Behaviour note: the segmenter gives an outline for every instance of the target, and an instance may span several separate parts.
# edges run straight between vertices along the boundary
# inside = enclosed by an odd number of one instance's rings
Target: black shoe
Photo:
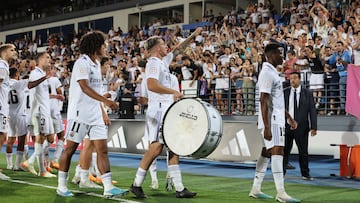
[[[141,199],[146,198],[146,197],[141,186],[139,187],[137,187],[132,184],[130,188],[130,190],[134,195],[135,193],[136,198],[137,198]]]
[[[197,193],[191,192],[185,188],[183,190],[179,192],[180,191],[176,191],[176,197],[179,198],[191,198],[195,197]]]
[[[290,164],[287,164],[286,167],[287,170],[292,170],[296,169],[296,167]]]
[[[309,175],[308,176],[304,176],[302,177],[304,181],[305,180],[311,181],[315,179]]]

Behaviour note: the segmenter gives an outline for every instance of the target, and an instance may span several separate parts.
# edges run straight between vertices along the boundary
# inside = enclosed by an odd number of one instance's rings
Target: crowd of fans
[[[320,113],[329,115],[345,113],[345,109],[347,68],[348,64],[360,65],[360,2],[354,0],[345,4],[336,0],[323,0],[319,1],[307,0],[295,0],[290,4],[285,4],[281,12],[277,12],[270,0],[266,0],[264,4],[249,4],[245,10],[232,9],[227,14],[215,16],[212,10],[206,11],[202,21],[207,21],[211,25],[203,27],[203,32],[193,40],[183,53],[177,56],[170,66],[171,73],[176,74],[181,88],[182,81],[190,81],[190,86],[197,85],[197,96],[211,103],[224,115],[237,114],[252,115],[256,113],[256,88],[257,76],[265,59],[263,55],[263,47],[270,42],[277,42],[283,46],[284,64],[277,69],[284,80],[284,86],[288,85],[287,81],[290,73],[294,71],[301,71],[303,84],[313,90],[316,107]],[[116,101],[121,96],[125,86],[130,89],[135,97],[139,97],[140,85],[143,77],[146,57],[142,43],[151,35],[161,35],[170,49],[184,38],[187,33],[179,27],[168,29],[159,28],[157,22],[142,28],[132,27],[125,35],[121,29],[109,29],[107,43],[108,59],[103,61],[102,65],[107,66],[108,70],[104,78],[104,92]],[[58,68],[58,76],[63,84],[66,95],[74,62],[80,55],[77,46],[83,32],[73,34],[71,42],[65,42],[61,40],[53,40],[47,50],[52,56],[52,65]],[[20,60],[11,66],[21,69],[22,75],[28,74],[36,64],[32,59],[37,49],[37,42],[24,39],[20,39],[13,42],[20,51]]]

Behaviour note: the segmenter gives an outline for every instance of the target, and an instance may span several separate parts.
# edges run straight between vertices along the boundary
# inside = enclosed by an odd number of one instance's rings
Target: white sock
[[[149,168],[149,170],[152,181],[158,181],[157,174],[157,159],[154,159]]]
[[[7,166],[9,166],[13,167],[12,153],[6,153]]]
[[[40,174],[43,173],[45,173],[46,169],[45,171],[43,156],[43,149],[42,144],[38,143],[35,143],[35,157],[37,158],[38,162],[39,170]]]
[[[181,173],[179,165],[169,165],[168,168],[168,172],[170,177],[172,178],[176,191],[180,191],[184,190],[184,186],[183,186]]]
[[[57,164],[59,160],[64,148],[64,141],[62,140],[58,140],[57,145],[56,143],[56,148],[54,154],[54,160]]]
[[[36,156],[35,151],[34,151],[27,161],[28,161],[28,163],[33,165],[35,161]]]
[[[144,181],[146,174],[147,171],[139,167],[136,174],[133,184],[133,185],[138,187],[141,186]]]
[[[50,143],[46,140],[45,140],[42,147],[43,149],[43,159],[45,160],[44,164],[46,164],[43,166],[49,166],[50,162],[49,164],[49,156],[50,158],[49,153]]]
[[[80,177],[80,173],[81,169],[80,165],[78,164],[75,169],[75,175],[76,177]]]
[[[28,160],[27,160],[29,164],[34,164],[36,156],[37,149],[38,150],[42,150],[42,149],[41,145],[40,147],[38,143],[34,143],[34,151],[33,153]]]
[[[272,155],[271,158],[271,167],[273,175],[276,188],[278,194],[280,194],[284,192],[285,191],[284,187],[284,183],[283,166],[283,156],[281,155]]]
[[[89,172],[90,171],[86,169],[82,169],[81,167],[80,174],[80,181],[84,182],[88,180]]]
[[[93,170],[92,173],[98,177],[102,176],[101,175],[97,165],[97,154],[98,153],[94,152],[93,151],[92,156],[91,169]]]
[[[58,174],[58,189],[62,191],[66,191],[68,190],[67,188],[68,172],[59,171]]]
[[[29,149],[29,147],[26,143],[26,145],[24,145],[24,153],[28,153]]]
[[[262,156],[260,156],[258,160],[256,165],[256,169],[253,183],[252,192],[258,193],[261,192],[261,187],[267,168],[268,164],[270,159]]]
[[[101,176],[102,181],[104,189],[104,191],[107,191],[113,188],[114,187],[112,183],[112,176],[111,172],[107,172],[109,173],[106,173],[102,175]]]
[[[15,167],[16,169],[20,168],[20,166],[24,153],[23,151],[17,151],[16,154],[16,160]]]

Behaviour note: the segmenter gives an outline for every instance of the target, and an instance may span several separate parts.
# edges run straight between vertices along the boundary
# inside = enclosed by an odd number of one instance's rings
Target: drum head
[[[207,135],[209,127],[208,116],[206,111],[203,105],[200,101],[193,99],[183,99],[170,106],[164,118],[163,123],[163,135],[164,141],[168,148],[173,152],[178,155],[183,156],[188,156],[194,153],[200,148],[204,141]]]

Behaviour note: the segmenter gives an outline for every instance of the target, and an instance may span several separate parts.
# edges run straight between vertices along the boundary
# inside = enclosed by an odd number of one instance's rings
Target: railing
[[[254,87],[245,87],[237,88],[230,80],[227,88],[215,88],[206,91],[204,96],[204,90],[201,90],[201,85],[199,80],[198,84],[194,86],[196,88],[188,89],[183,89],[181,90],[185,97],[196,98],[201,98],[202,100],[211,104],[223,115],[241,116],[257,115],[259,100],[259,94],[255,84]],[[318,97],[314,96],[314,101],[320,101],[316,109],[319,115],[329,115],[327,116],[345,114],[345,109],[340,108],[345,106],[346,97],[346,93],[340,94],[341,91],[347,91],[340,89],[340,83],[324,83],[324,87],[322,90],[322,96]],[[305,78],[308,78],[305,73],[304,81],[302,83],[302,87],[310,88],[309,81]],[[146,106],[140,106],[140,111],[136,113],[143,116],[146,112]],[[66,101],[64,104],[64,111],[66,108]],[[190,81],[184,81],[184,85]]]
[[[182,90],[182,93],[187,97],[199,97],[203,100],[215,106],[219,112],[223,115],[256,115],[258,111],[259,94],[255,84],[252,85],[255,87],[245,87],[237,88],[233,82],[229,81],[228,88],[217,88],[207,91],[208,95],[201,95],[199,89],[201,85],[197,85],[196,95],[194,94],[194,90]],[[334,115],[345,114],[346,89],[341,89],[339,83],[324,83],[324,88],[321,89],[321,97],[315,96],[314,94],[314,100],[315,104],[320,103],[316,107],[318,114],[323,115]],[[311,72],[302,72],[302,86],[306,88],[310,88],[309,81],[310,76]]]

